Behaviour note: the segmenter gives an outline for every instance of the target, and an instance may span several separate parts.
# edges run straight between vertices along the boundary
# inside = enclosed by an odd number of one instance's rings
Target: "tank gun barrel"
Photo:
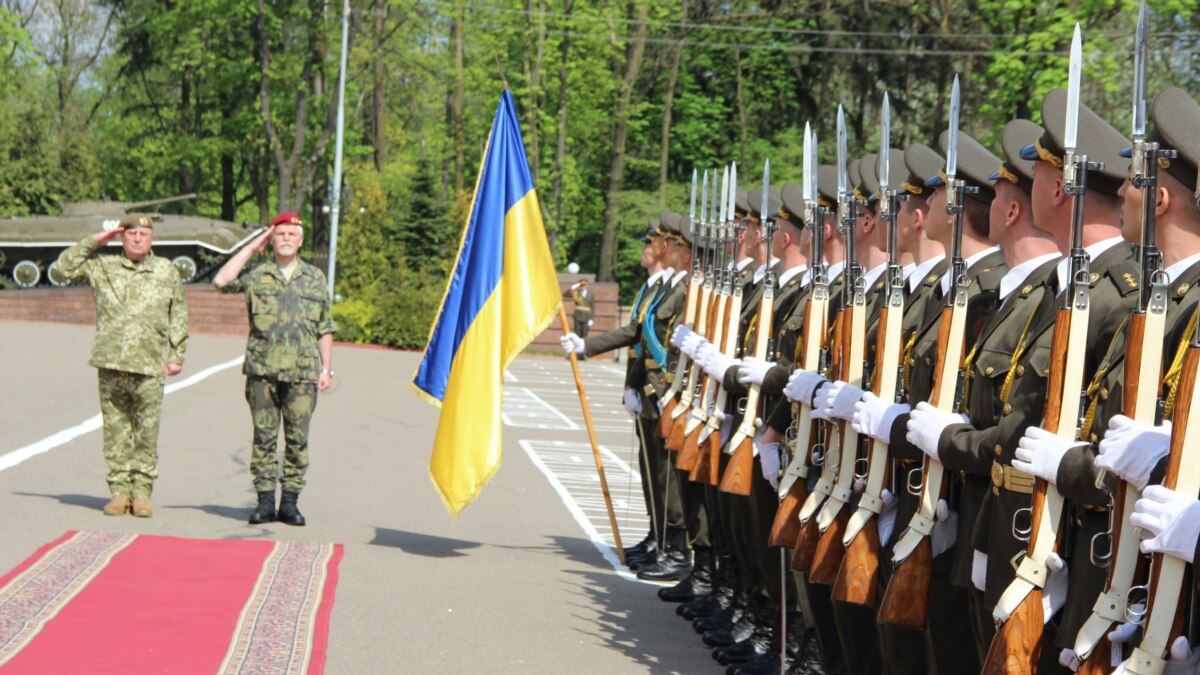
[[[193,199],[197,196],[195,192],[186,194],[169,197],[121,204],[126,211],[152,206]]]

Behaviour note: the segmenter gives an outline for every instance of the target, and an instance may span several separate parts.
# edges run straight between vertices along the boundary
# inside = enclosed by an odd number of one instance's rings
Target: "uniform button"
[[[1011,414],[1012,410],[1011,404],[1005,403],[1002,409],[1002,414],[1005,415]]]
[[[993,374],[995,368],[991,366],[987,366],[984,370],[985,374],[989,375]]]
[[[1023,376],[1025,370],[1023,365],[1018,365],[1016,369],[1016,374],[1018,377]]]
[[[996,444],[994,448],[994,454],[997,456],[1001,456],[1003,452],[1003,448],[1000,444]]]

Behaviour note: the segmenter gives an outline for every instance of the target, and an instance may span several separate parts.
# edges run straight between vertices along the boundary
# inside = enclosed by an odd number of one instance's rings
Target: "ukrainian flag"
[[[503,372],[511,361],[552,321],[560,306],[561,296],[511,94],[506,87],[497,109],[475,189],[473,204],[451,278],[423,358],[412,386],[418,395],[442,409],[430,465],[431,477],[450,513],[456,514],[473,501],[498,468],[501,456],[501,425]]]

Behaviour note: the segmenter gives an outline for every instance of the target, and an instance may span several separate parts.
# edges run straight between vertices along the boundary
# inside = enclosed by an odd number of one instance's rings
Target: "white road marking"
[[[34,443],[12,451],[0,456],[0,471],[11,468],[31,458],[65,444],[80,436],[100,428],[102,423],[101,415],[98,414],[76,425],[59,431]],[[205,369],[183,380],[170,384],[164,388],[164,396],[184,388],[191,386],[217,373],[240,364],[244,361],[244,355],[237,358]]]

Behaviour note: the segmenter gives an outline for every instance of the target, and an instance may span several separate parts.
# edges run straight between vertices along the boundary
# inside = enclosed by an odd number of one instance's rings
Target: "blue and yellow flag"
[[[552,321],[562,300],[511,94],[505,89],[495,116],[475,190],[473,204],[451,278],[423,358],[412,385],[417,394],[442,410],[430,465],[431,476],[449,511],[455,515],[472,502],[499,467],[501,455],[501,427],[503,372],[512,360]]]

